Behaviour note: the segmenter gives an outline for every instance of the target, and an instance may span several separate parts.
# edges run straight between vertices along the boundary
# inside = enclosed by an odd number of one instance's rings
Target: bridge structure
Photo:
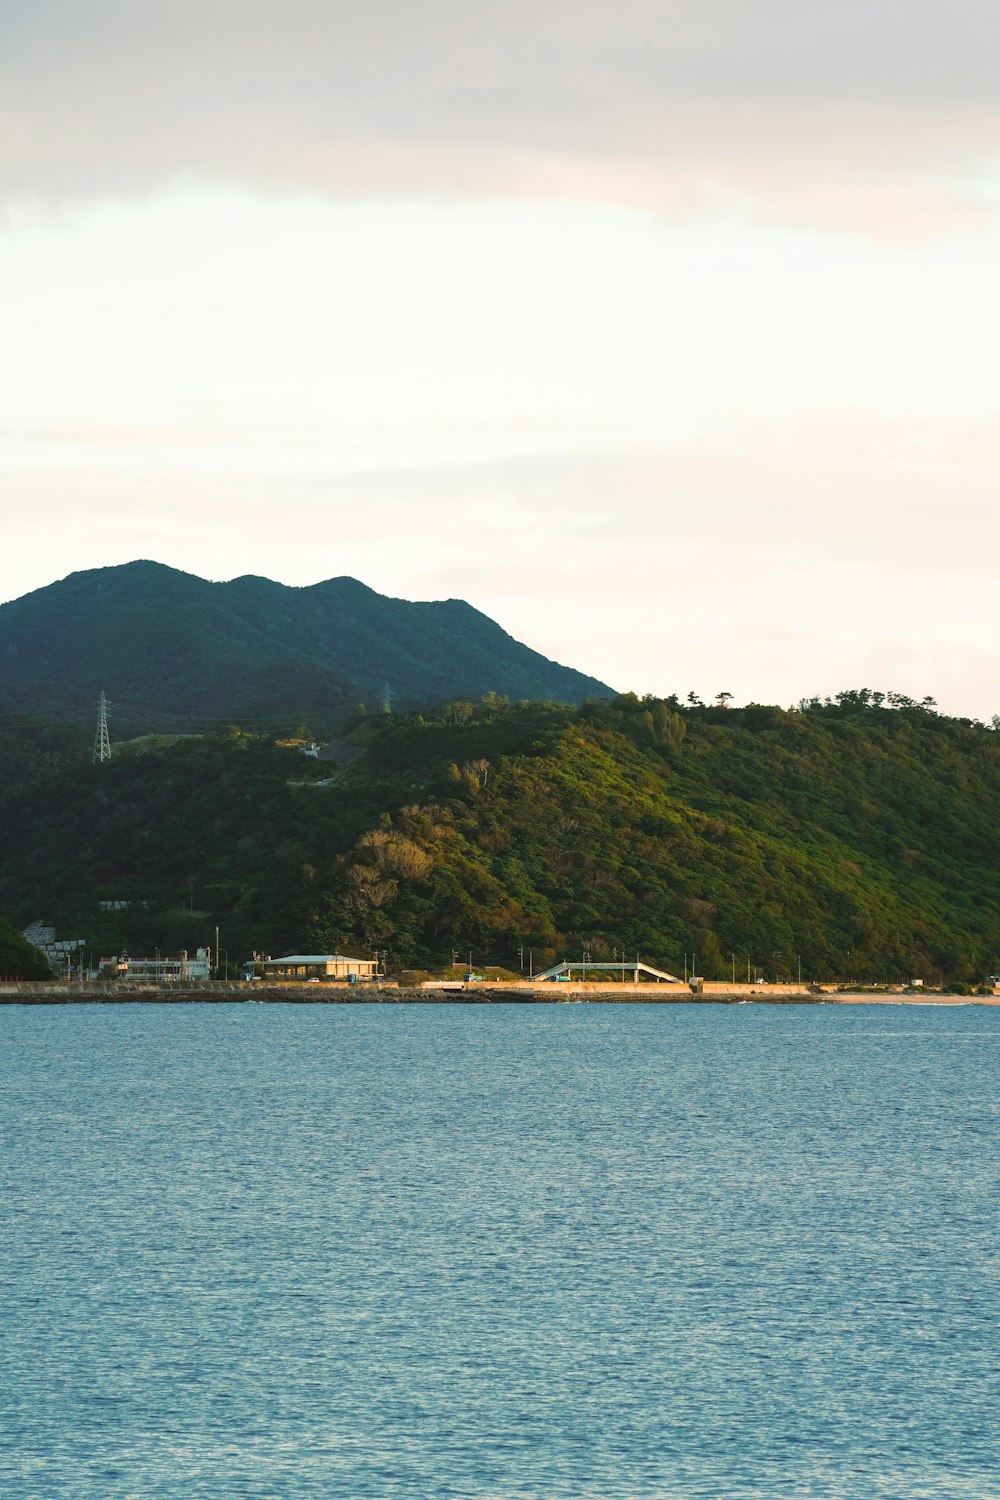
[[[536,981],[552,981],[576,979],[586,981],[591,978],[611,981],[618,977],[624,983],[627,978],[637,985],[641,978],[658,983],[683,984],[679,977],[653,967],[638,960],[634,962],[610,961],[598,961],[584,959],[577,961],[565,961],[533,976]]]

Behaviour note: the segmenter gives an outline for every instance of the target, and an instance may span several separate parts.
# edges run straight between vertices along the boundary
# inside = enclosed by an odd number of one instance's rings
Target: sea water
[[[0,1008],[0,1493],[8,1500],[374,1497],[578,1500],[998,1497],[998,1411],[1000,1009],[960,1008],[625,1005],[281,1006],[224,1004]]]

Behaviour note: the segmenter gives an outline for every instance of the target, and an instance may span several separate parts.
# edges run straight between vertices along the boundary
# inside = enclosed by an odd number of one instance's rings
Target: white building
[[[209,950],[200,947],[193,958],[185,951],[175,956],[129,957],[102,959],[102,967],[115,966],[119,977],[133,981],[157,983],[184,981],[208,980],[211,976],[211,963]]]

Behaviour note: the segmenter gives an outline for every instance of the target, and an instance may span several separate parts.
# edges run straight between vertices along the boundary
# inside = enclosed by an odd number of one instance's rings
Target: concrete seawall
[[[223,1003],[310,1004],[547,1004],[570,1003],[656,1004],[736,1004],[795,1005],[885,1003],[927,1005],[1000,1004],[1000,995],[951,996],[929,991],[847,992],[824,986],[819,993],[790,985],[747,986],[705,985],[703,993],[695,995],[684,985],[651,984],[547,983],[472,984],[410,988],[337,984],[277,984],[209,982],[190,984],[67,983],[68,982],[0,982],[0,1005],[158,1004]]]

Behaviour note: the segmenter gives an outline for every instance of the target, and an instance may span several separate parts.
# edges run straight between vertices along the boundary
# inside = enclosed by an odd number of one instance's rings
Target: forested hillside
[[[21,925],[40,917],[101,951],[194,948],[220,928],[220,944],[234,962],[257,950],[387,951],[390,965],[443,965],[455,954],[517,967],[519,948],[536,966],[587,949],[595,958],[635,952],[678,972],[687,954],[707,977],[756,972],[826,978],[975,980],[1000,969],[1000,864],[994,832],[1000,819],[1000,733],[902,700],[893,708],[869,694],[845,694],[835,703],[729,709],[626,696],[573,708],[496,700],[450,703],[433,715],[358,716],[330,762],[307,758],[299,747],[240,732],[119,748],[112,762],[94,766],[81,734],[25,725],[0,732],[1,910]]]

